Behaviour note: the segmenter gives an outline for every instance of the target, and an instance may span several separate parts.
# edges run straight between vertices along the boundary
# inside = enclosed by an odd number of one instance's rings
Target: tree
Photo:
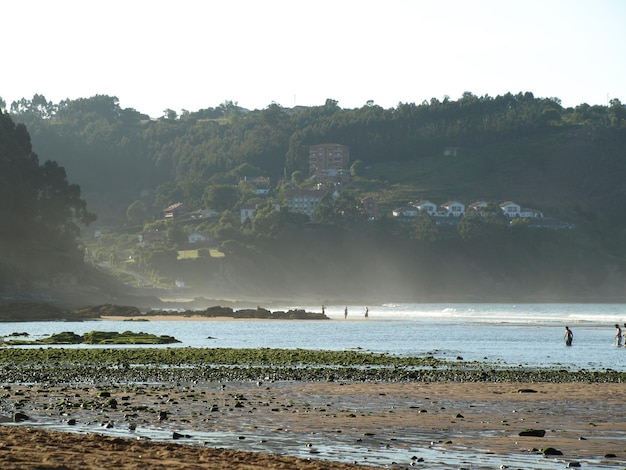
[[[423,242],[432,242],[437,239],[439,232],[431,216],[424,212],[420,212],[415,218],[412,225],[411,237],[416,240]]]
[[[239,199],[239,192],[235,187],[226,185],[216,185],[207,187],[204,193],[203,202],[210,208],[220,211],[232,209]]]
[[[32,151],[30,136],[23,123],[15,125],[8,114],[2,113],[0,117],[0,221],[0,265],[14,269],[28,277],[43,278],[62,272],[68,272],[78,269],[83,260],[78,241],[80,233],[79,224],[87,225],[95,220],[95,215],[87,210],[85,201],[80,198],[80,187],[67,181],[65,169],[52,160],[40,165],[37,155]]]
[[[365,166],[362,160],[355,160],[353,164],[351,165],[350,169],[350,173],[352,177],[358,177],[363,176],[365,168]]]
[[[144,202],[140,200],[136,200],[130,205],[127,210],[127,218],[130,223],[134,225],[139,225],[143,223],[147,219],[148,211],[146,206]]]
[[[305,173],[299,170],[295,170],[291,175],[291,181],[297,186],[298,186],[303,183],[305,179]]]

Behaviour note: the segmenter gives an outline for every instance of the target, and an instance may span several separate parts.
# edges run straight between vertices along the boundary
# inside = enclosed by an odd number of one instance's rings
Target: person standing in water
[[[571,346],[573,341],[573,332],[570,330],[568,326],[565,326],[565,342],[566,346]]]
[[[622,346],[622,341],[623,337],[622,335],[622,331],[619,325],[620,324],[615,324],[616,332],[615,339],[616,337],[616,346],[618,347]]]

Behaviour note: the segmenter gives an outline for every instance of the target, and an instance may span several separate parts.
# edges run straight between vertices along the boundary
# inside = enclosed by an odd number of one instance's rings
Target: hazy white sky
[[[538,97],[559,97],[566,108],[583,103],[604,105],[614,97],[626,102],[626,0],[144,0],[21,0],[4,2],[0,10],[3,44],[0,56],[0,95],[7,103],[39,93],[54,102],[102,94],[117,96],[121,104],[158,118],[166,108],[194,111],[231,100],[248,109],[262,109],[275,102],[285,107],[323,104],[328,97],[344,108],[360,107],[370,100],[387,109],[401,102],[416,102],[447,96],[456,101],[466,90],[480,96],[531,91]]]

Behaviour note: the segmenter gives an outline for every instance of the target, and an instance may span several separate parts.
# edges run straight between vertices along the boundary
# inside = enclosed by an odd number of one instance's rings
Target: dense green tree
[[[14,270],[28,277],[48,277],[60,272],[74,271],[82,265],[82,253],[78,243],[80,233],[79,224],[89,224],[95,220],[95,215],[87,210],[85,201],[81,199],[79,186],[67,182],[65,169],[51,160],[40,166],[38,156],[33,152],[29,134],[23,124],[15,124],[8,114],[2,113],[0,117],[0,220],[0,263],[5,269]]]
[[[439,232],[431,216],[424,212],[420,212],[415,218],[412,224],[411,231],[411,238],[412,238],[421,242],[433,242],[438,238]]]
[[[239,192],[235,187],[226,185],[214,185],[206,188],[203,200],[207,207],[220,211],[232,209],[239,200]]]
[[[130,205],[127,210],[127,218],[130,223],[134,225],[140,225],[144,223],[147,219],[148,215],[148,209],[143,201],[137,200]]]

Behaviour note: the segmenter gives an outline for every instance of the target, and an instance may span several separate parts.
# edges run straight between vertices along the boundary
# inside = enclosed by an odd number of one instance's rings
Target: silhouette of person
[[[570,330],[568,326],[565,326],[565,342],[566,346],[571,346],[573,341],[573,332]]]
[[[322,305],[322,309],[320,310],[322,310],[322,314],[325,314],[325,307],[326,306]]]
[[[348,314],[348,309],[346,305],[344,312],[344,319],[346,319]]]
[[[364,313],[365,318],[368,318],[369,310],[367,306],[365,309],[365,315]]]
[[[616,332],[615,339],[616,337],[616,346],[620,347],[621,345],[622,347],[622,341],[623,337],[622,335],[622,331],[619,325],[617,324],[615,324]]]

